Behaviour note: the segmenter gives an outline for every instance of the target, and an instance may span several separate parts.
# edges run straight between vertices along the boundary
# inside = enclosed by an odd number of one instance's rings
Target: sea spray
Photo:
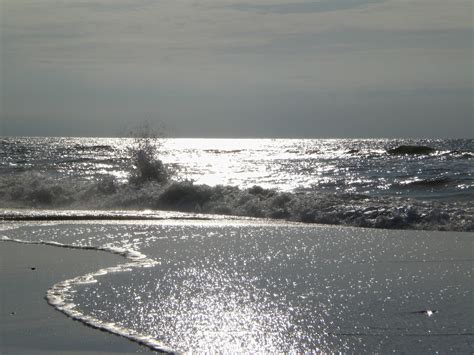
[[[133,130],[130,134],[134,139],[134,145],[128,149],[131,163],[131,171],[129,177],[129,183],[136,185],[141,185],[150,182],[155,182],[161,184],[168,182],[170,178],[171,170],[159,158],[159,154],[161,146],[161,139],[163,136],[162,130],[158,131],[152,128],[149,122]]]

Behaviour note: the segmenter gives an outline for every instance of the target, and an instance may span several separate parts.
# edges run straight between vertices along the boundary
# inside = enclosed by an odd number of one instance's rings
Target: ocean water
[[[161,139],[152,142],[156,149],[153,153],[173,172],[171,182],[165,184],[151,181],[132,183],[130,178],[134,173],[134,166],[131,156],[137,148],[137,140],[120,138],[0,138],[0,199],[3,216],[37,216],[41,214],[66,214],[70,216],[101,211],[115,211],[114,216],[145,210],[149,218],[154,210],[165,210],[272,218],[313,223],[396,229],[414,229],[468,231],[474,230],[474,185],[473,174],[474,140],[308,139]],[[391,150],[402,146],[431,147],[428,151],[411,148],[398,154]]]
[[[276,140],[166,139],[150,143],[152,156],[145,155],[144,167],[152,167],[149,179],[141,179],[134,157],[141,144],[134,139],[76,138],[4,138],[0,139],[0,241],[52,245],[65,248],[86,249],[119,254],[125,259],[121,264],[59,282],[47,290],[46,299],[54,308],[85,324],[128,338],[154,350],[171,352],[304,353],[331,352],[442,352],[472,353],[474,349],[474,285],[472,278],[474,235],[473,170],[474,140]],[[163,170],[171,174],[171,180],[161,179]],[[166,169],[156,162],[161,159]]]

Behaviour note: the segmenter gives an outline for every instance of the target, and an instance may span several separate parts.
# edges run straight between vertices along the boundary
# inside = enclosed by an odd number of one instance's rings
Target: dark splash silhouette
[[[128,150],[131,160],[131,170],[129,180],[130,184],[140,185],[144,183],[153,181],[158,183],[163,184],[169,181],[171,173],[170,169],[159,159],[159,152],[161,144],[160,138],[162,137],[162,134],[158,133],[147,124],[146,124],[130,134],[134,137],[135,145]]]

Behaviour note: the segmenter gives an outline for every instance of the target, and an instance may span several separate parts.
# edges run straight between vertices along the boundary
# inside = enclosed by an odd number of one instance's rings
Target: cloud
[[[293,14],[314,13],[344,10],[366,6],[372,4],[381,3],[387,0],[320,0],[318,1],[313,1],[289,3],[267,4],[263,4],[239,3],[227,6],[230,8],[241,11],[248,11],[262,13],[289,14]]]
[[[364,129],[371,126],[362,124],[365,116],[377,117],[382,125],[399,116],[414,117],[426,106],[424,123],[455,108],[457,117],[450,124],[461,132],[473,113],[466,94],[472,86],[472,76],[466,75],[472,70],[472,0],[323,0],[319,1],[299,0],[292,4],[287,0],[201,0],[197,2],[174,0],[0,0],[2,4],[1,42],[2,77],[0,88],[3,92],[0,120],[21,117],[33,123],[36,117],[53,117],[58,121],[86,118],[109,122],[142,116],[149,117],[160,113],[176,122],[177,132],[190,135],[206,133],[220,135],[242,117],[242,134],[249,131],[254,118],[260,126],[278,116],[299,116],[301,123],[294,128],[304,133],[301,127],[307,127],[309,135],[314,117],[340,117],[341,122],[352,113],[345,106],[358,94],[351,107],[360,111],[353,119]],[[434,88],[441,90],[439,94],[424,94]],[[285,133],[285,122],[282,117],[281,132]],[[376,97],[378,93],[386,93],[383,99]],[[270,135],[280,135],[275,127]],[[383,107],[390,104],[393,114]],[[211,131],[217,125],[223,128],[219,131]]]
[[[132,11],[136,11],[147,10],[160,3],[156,0],[136,0],[132,1],[128,0],[76,0],[74,1],[64,0],[62,1],[56,1],[54,5],[56,9],[86,9],[92,11],[101,13],[104,12],[121,12],[128,13]]]

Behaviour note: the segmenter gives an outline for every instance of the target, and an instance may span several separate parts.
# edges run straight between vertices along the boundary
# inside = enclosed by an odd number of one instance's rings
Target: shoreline
[[[48,305],[44,296],[57,285],[83,275],[89,275],[106,268],[116,268],[127,263],[127,259],[148,257],[140,252],[118,248],[101,247],[87,248],[70,246],[53,241],[21,242],[5,236],[0,245],[0,258],[2,266],[0,277],[3,286],[1,316],[4,321],[0,326],[0,352],[7,354],[126,354],[155,352],[137,343],[122,337],[107,334],[108,328],[99,326],[95,329],[73,321]],[[351,249],[360,251],[343,263],[319,263],[319,279],[325,280],[336,271],[342,278],[355,267],[360,273],[345,279],[350,282],[363,279],[371,283],[370,275],[382,286],[387,279],[401,280],[394,289],[413,298],[408,303],[404,301],[397,305],[390,301],[388,311],[401,322],[415,322],[409,314],[422,314],[430,310],[441,311],[433,319],[435,323],[449,321],[460,310],[471,312],[472,306],[459,304],[453,307],[452,301],[435,296],[440,288],[469,286],[467,282],[462,282],[468,275],[459,274],[459,270],[466,269],[472,260],[472,250],[473,234],[458,232],[402,231],[385,231],[363,228],[299,224],[297,225],[315,228],[311,238],[318,238],[321,249],[314,249],[316,259],[338,260],[341,253],[349,255]],[[217,221],[187,220],[146,221],[150,225],[168,223],[192,227],[198,222],[199,227],[238,227],[248,224],[250,228],[256,228],[285,225],[296,227],[296,223],[280,223],[268,220],[252,221],[247,220]],[[457,336],[460,343],[469,342],[470,333],[452,333],[436,327],[420,315],[427,332],[413,333],[414,341],[422,342],[424,350],[437,348],[422,340],[427,336]],[[453,272],[454,265],[458,265],[458,272],[453,274],[454,284],[445,280],[439,285],[436,272],[442,271]],[[356,332],[348,332],[343,326],[344,332],[329,332],[330,337],[339,341],[343,338],[365,336]],[[53,221],[51,225],[92,225],[94,221]],[[50,223],[5,222],[6,230],[19,225],[46,226]],[[137,221],[123,222],[113,220],[109,222],[95,221],[101,225],[137,224]],[[156,259],[166,263],[166,254],[149,253]],[[175,254],[169,253],[168,263],[174,266]],[[404,337],[409,334],[395,331],[391,337]],[[378,302],[377,296],[362,301]],[[426,297],[413,297],[415,293],[422,292]],[[405,282],[412,283],[411,288],[406,286]],[[180,284],[179,280],[172,279],[174,283]],[[175,242],[168,247],[176,248]],[[49,233],[42,236],[49,239]],[[230,239],[222,246],[229,245]],[[279,244],[271,244],[277,249]],[[463,348],[451,347],[452,350]],[[388,295],[393,296],[391,290]]]
[[[44,245],[25,244],[3,240],[0,244],[0,257],[1,263],[0,282],[3,286],[1,306],[0,340],[0,353],[5,354],[67,354],[71,355],[92,353],[97,354],[117,354],[156,353],[149,349],[122,337],[94,329],[68,317],[48,304],[45,298],[46,293],[55,283],[103,268],[125,263],[123,257],[105,252],[89,250],[77,250]]]

